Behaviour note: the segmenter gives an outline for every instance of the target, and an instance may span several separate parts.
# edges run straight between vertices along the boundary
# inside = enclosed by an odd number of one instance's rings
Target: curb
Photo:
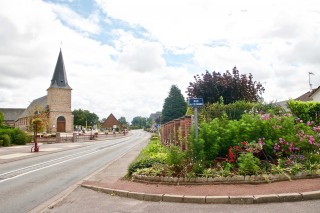
[[[183,195],[161,194],[152,194],[137,192],[133,192],[108,188],[85,184],[81,184],[82,187],[90,189],[112,195],[134,199],[146,201],[161,202],[168,202],[187,203],[210,204],[255,204],[264,203],[287,202],[291,202],[311,200],[316,200],[320,199],[320,191],[314,191],[299,193],[285,193],[279,194],[257,195],[229,196],[193,196]]]

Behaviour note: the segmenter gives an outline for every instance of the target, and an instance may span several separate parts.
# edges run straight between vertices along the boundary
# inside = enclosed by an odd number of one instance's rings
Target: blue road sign
[[[192,107],[199,107],[204,105],[203,100],[202,98],[189,98],[189,106]]]

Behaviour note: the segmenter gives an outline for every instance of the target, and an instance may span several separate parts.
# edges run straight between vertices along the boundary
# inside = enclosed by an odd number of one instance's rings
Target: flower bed
[[[319,176],[320,162],[320,126],[312,121],[304,121],[281,110],[276,109],[279,111],[266,113],[246,113],[238,120],[231,120],[225,116],[201,123],[199,131],[199,139],[197,140],[191,135],[188,146],[188,150],[181,150],[178,146],[172,145],[168,147],[163,146],[157,137],[154,137],[138,158],[130,165],[128,175],[133,177],[134,181],[145,181],[145,177],[148,176],[151,182],[155,179],[159,182],[173,182],[170,180],[182,180],[178,183],[189,183],[189,180],[197,179],[193,183],[201,182],[234,183],[246,183],[251,182],[255,183],[302,178],[313,178]],[[159,177],[172,177],[172,179],[165,178],[159,181]]]

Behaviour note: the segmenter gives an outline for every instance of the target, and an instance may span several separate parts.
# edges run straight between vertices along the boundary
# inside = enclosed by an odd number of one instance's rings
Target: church
[[[0,112],[2,112],[4,116],[5,123],[20,129],[26,131],[30,129],[31,121],[35,114],[39,114],[46,120],[45,125],[46,126],[45,131],[49,133],[64,132],[73,132],[73,115],[71,109],[71,95],[72,89],[68,83],[65,67],[61,49],[60,50],[58,58],[53,75],[49,88],[47,90],[47,95],[36,99],[31,102],[29,106],[25,109],[4,108],[0,108]]]

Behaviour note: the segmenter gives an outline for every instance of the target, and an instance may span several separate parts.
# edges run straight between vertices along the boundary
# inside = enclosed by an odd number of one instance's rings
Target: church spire
[[[60,50],[58,58],[54,72],[51,82],[51,84],[49,88],[57,88],[72,89],[68,84],[65,68],[61,49]]]

